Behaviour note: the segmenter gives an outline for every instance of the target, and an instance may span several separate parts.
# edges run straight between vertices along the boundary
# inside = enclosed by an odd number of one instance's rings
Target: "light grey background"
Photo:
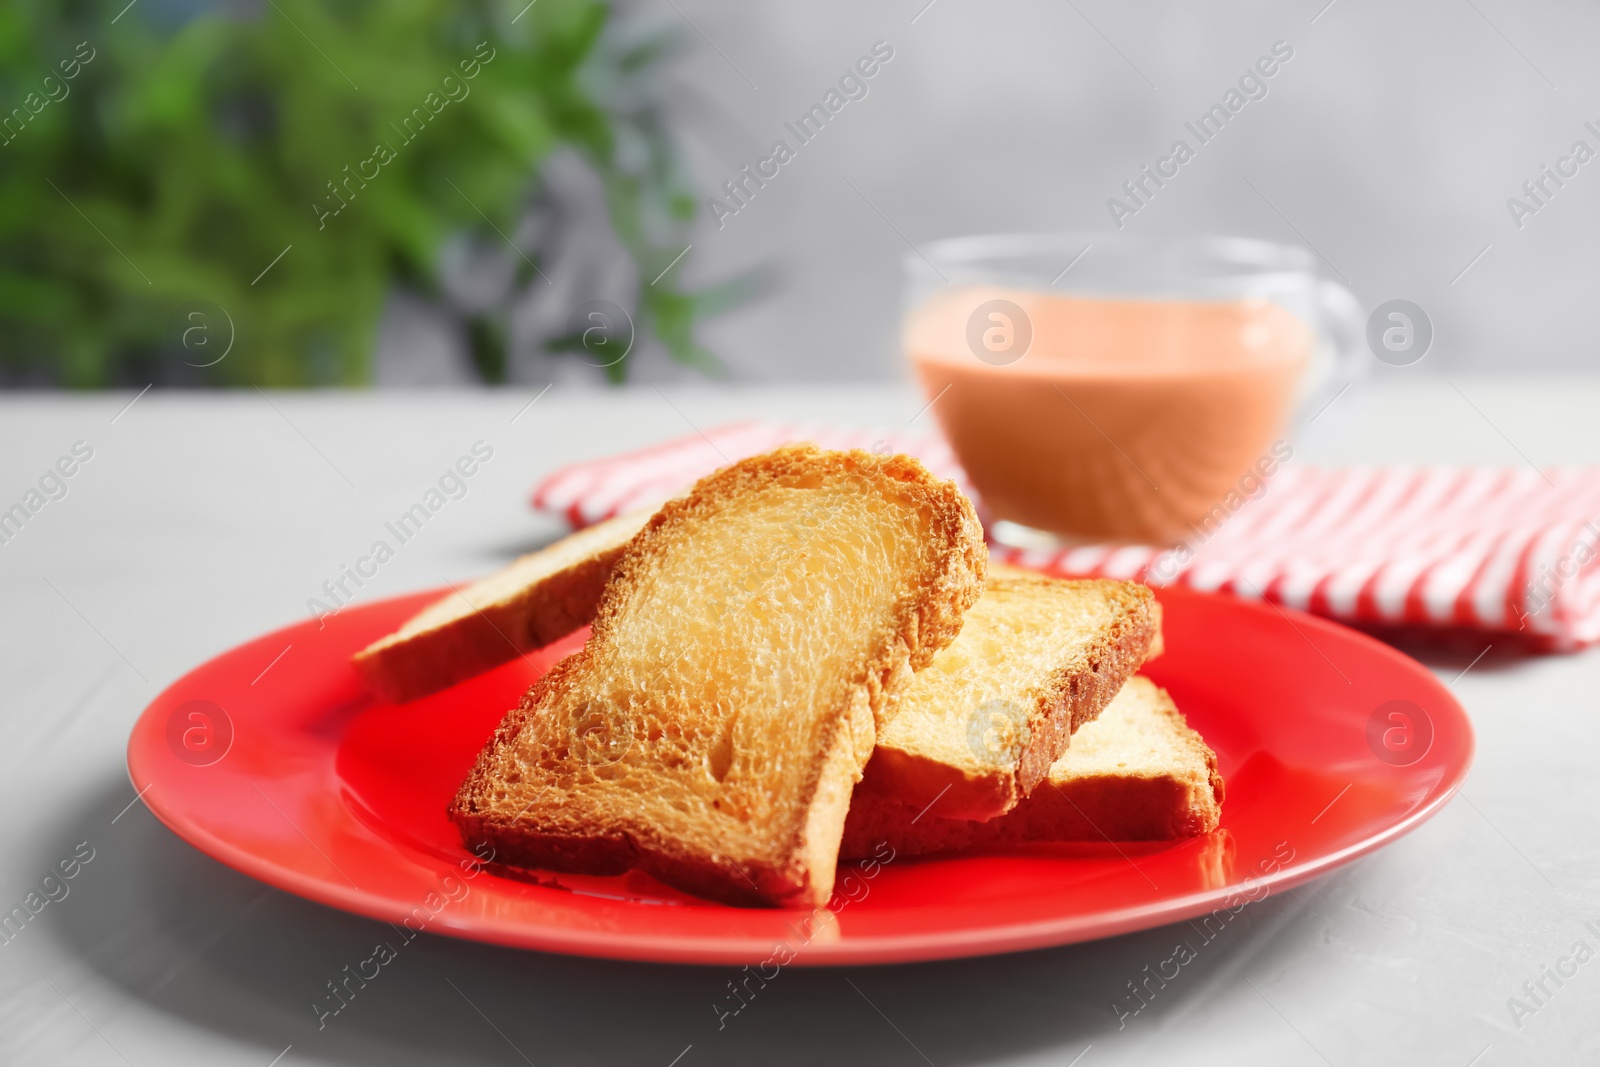
[[[1438,338],[1420,373],[1476,368],[1553,369],[1590,366],[1595,347],[1591,299],[1600,274],[1594,237],[1600,201],[1600,159],[1587,165],[1518,231],[1505,201],[1580,138],[1600,149],[1582,122],[1600,117],[1593,49],[1600,13],[1593,5],[1476,0],[1114,3],[1109,0],[935,0],[739,4],[717,0],[638,5],[629,17],[678,25],[689,48],[671,73],[672,107],[701,187],[710,191],[757,158],[879,38],[892,44],[896,57],[754,201],[720,230],[704,221],[695,239],[687,279],[708,283],[749,267],[770,270],[774,284],[765,298],[708,326],[703,335],[741,378],[760,380],[886,379],[904,376],[897,351],[898,259],[912,244],[965,233],[1110,226],[1105,202],[1281,38],[1295,49],[1263,100],[1250,103],[1126,228],[1137,233],[1232,233],[1314,245],[1330,277],[1344,275],[1366,309],[1396,297],[1416,301],[1433,317]],[[643,353],[635,370],[644,378],[676,378],[657,353]],[[385,352],[392,361],[411,336],[404,330]],[[549,380],[550,370],[534,368],[527,380]]]

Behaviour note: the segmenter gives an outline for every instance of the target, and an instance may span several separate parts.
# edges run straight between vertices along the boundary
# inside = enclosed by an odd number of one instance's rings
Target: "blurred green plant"
[[[629,42],[608,28],[609,7],[594,0],[540,0],[525,8],[511,1],[268,0],[252,10],[181,10],[176,0],[149,0],[116,16],[117,4],[11,0],[0,9],[0,366],[8,377],[86,387],[158,381],[275,386],[366,383],[371,377],[375,330],[386,295],[396,282],[437,295],[440,245],[454,233],[508,241],[527,209],[541,163],[563,146],[576,149],[600,177],[613,228],[640,276],[634,316],[680,362],[713,371],[718,363],[693,337],[696,320],[740,299],[748,287],[738,281],[695,294],[678,286],[695,202],[654,95],[644,90],[671,44],[661,34]],[[464,318],[478,370],[487,382],[506,379],[510,300]],[[206,320],[209,349],[185,345],[186,308],[221,309],[233,328]],[[539,250],[519,246],[519,285],[536,278]],[[612,381],[626,377],[627,360],[605,369]],[[202,367],[231,338],[229,358]]]

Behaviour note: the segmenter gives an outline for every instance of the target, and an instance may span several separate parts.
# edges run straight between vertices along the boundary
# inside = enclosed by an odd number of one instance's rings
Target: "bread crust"
[[[864,452],[824,452],[811,446],[790,446],[722,468],[658,511],[628,545],[601,600],[588,644],[536,682],[517,709],[508,714],[479,756],[449,809],[468,847],[483,843],[495,848],[497,861],[556,870],[613,875],[636,865],[668,884],[730,904],[821,905],[830,897],[839,842],[853,787],[871,750],[862,740],[872,736],[896,685],[956,637],[964,613],[983,591],[987,552],[973,507],[952,483],[939,481],[908,456],[877,457]],[[582,825],[574,829],[534,826],[525,818],[494,809],[487,801],[502,751],[510,751],[541,704],[585,677],[597,649],[609,641],[632,591],[669,558],[674,536],[689,522],[713,521],[717,511],[753,488],[772,483],[801,486],[842,478],[870,478],[872,491],[898,489],[925,514],[935,552],[915,592],[901,597],[886,629],[873,643],[877,649],[846,683],[842,706],[824,711],[818,750],[812,754],[800,790],[801,815],[783,833],[774,862],[734,861],[637,824]]]
[[[407,634],[404,627],[353,655],[352,662],[371,691],[391,703],[404,703],[440,691],[551,643],[592,622],[604,589],[642,514],[610,520],[606,525],[616,528],[618,537],[559,569],[521,587],[515,593],[421,631]],[[561,548],[562,541],[515,563]],[[572,537],[594,537],[598,527],[590,527]],[[418,616],[461,595],[454,592]]]
[[[1091,654],[1088,671],[1056,671],[1045,691],[1041,693],[1030,717],[1029,739],[1021,754],[1015,776],[1017,799],[1026,798],[1047,775],[1052,764],[1066,753],[1073,733],[1096,718],[1141,666],[1160,632],[1160,606],[1147,586],[1117,582],[1107,595],[1132,604],[1132,610],[1118,619],[1108,640]]]
[[[1204,765],[1203,777],[1191,774],[1178,775],[1136,767],[1123,773],[1064,777],[1061,781],[1046,780],[1036,793],[1005,815],[987,821],[943,818],[897,798],[857,791],[841,843],[841,860],[868,857],[884,843],[901,855],[927,854],[975,846],[1049,842],[1173,840],[1207,834],[1217,829],[1226,791],[1215,754],[1190,727],[1167,693],[1140,677],[1129,684],[1140,685],[1157,694],[1155,711],[1165,720],[1192,765]]]

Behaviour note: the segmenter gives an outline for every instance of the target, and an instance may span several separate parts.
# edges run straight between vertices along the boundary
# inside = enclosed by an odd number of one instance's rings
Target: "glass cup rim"
[[[1257,277],[1314,278],[1319,275],[1316,259],[1305,247],[1251,238],[1226,235],[1193,236],[1134,234],[1104,231],[1042,231],[967,235],[936,240],[901,255],[902,268],[909,277],[925,273],[930,266],[937,273],[939,264],[977,268],[1012,257],[1051,254],[1064,255],[1063,265],[1088,247],[1121,260],[1158,255],[1241,267],[1240,275]]]

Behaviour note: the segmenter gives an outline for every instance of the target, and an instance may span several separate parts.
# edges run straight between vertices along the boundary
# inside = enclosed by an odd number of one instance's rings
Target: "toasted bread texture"
[[[959,637],[906,685],[878,738],[878,746],[858,791],[922,808],[937,801],[936,812],[946,818],[983,820],[1003,815],[1028,796],[1067,749],[1071,734],[1098,716],[1146,658],[1160,630],[1160,608],[1147,586],[1114,580],[1063,580],[1008,568],[989,577],[986,593],[967,614]]]
[[[601,874],[639,867],[669,884],[728,903],[818,906],[830,897],[846,810],[892,693],[956,636],[962,617],[982,591],[987,554],[972,506],[950,482],[937,481],[913,459],[792,446],[739,462],[708,477],[654,515],[617,564],[585,647],[543,676],[491,737],[450,809],[467,845],[489,844],[502,863]]]
[[[1217,828],[1225,791],[1215,755],[1188,725],[1168,694],[1144,677],[1133,677],[1099,717],[1075,734],[1068,752],[1050,768],[1047,782],[1005,816],[985,821],[949,819],[900,800],[858,792],[852,803],[841,848],[842,859],[866,857],[885,842],[899,855],[928,853],[979,845],[1049,842],[1161,840],[1203,835]]]
[[[644,525],[652,512],[644,509],[588,527],[533,553],[521,557],[505,568],[431,604],[396,631],[357,653],[352,660],[371,691],[394,703],[410,701],[448,687],[557,640],[592,621],[606,583],[625,546]]]
[[[987,573],[989,582],[1004,578],[1031,579],[1050,577],[1038,570],[991,562]],[[1159,627],[1145,656],[1144,662],[1148,663],[1162,654],[1164,650],[1164,636]]]

